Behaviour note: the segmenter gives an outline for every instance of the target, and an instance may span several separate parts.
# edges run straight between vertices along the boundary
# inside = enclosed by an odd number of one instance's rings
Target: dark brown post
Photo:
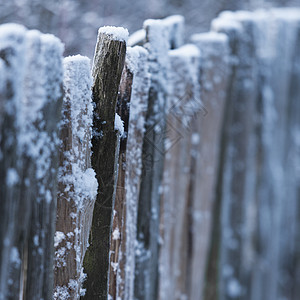
[[[86,292],[84,299],[107,299],[108,295],[108,279],[110,248],[110,241],[115,192],[117,176],[118,145],[119,135],[115,130],[115,119],[118,90],[125,59],[126,49],[126,39],[128,34],[127,30],[121,28],[107,27],[99,28],[98,36],[93,65],[92,73],[94,81],[92,87],[92,94],[94,105],[94,117],[92,147],[92,166],[96,173],[96,177],[98,181],[98,193],[94,209],[92,225],[89,244],[84,261],[84,267],[87,277],[85,284]]]

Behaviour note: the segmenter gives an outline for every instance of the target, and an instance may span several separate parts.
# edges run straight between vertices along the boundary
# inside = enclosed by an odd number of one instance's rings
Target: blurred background
[[[93,55],[97,29],[102,26],[107,25],[122,26],[128,28],[130,34],[141,28],[145,19],[150,18],[161,18],[173,14],[182,14],[186,19],[186,39],[193,33],[206,31],[209,29],[211,20],[224,10],[250,9],[275,6],[300,6],[300,0],[268,0],[270,1],[259,0],[172,0],[97,0],[0,0],[0,23],[4,23],[11,22],[20,23],[31,29],[38,29],[45,33],[52,33],[59,37],[66,45],[65,55],[71,55],[80,54],[92,57]]]

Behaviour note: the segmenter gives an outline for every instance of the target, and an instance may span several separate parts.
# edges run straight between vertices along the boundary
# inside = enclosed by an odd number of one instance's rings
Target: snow
[[[57,247],[65,238],[65,234],[63,232],[57,231],[56,232],[54,238],[54,247]]]
[[[173,56],[178,57],[178,56],[183,57],[200,57],[200,52],[197,46],[196,46],[192,44],[187,44],[179,48],[172,50],[169,51],[169,56]]]
[[[127,42],[129,34],[127,29],[122,27],[109,26],[105,26],[100,28],[99,28],[98,32],[99,34],[102,33],[109,35],[113,40],[123,41]]]
[[[146,33],[145,29],[140,29],[129,36],[127,44],[129,46],[134,46],[144,42],[146,38]]]
[[[115,117],[115,130],[119,132],[121,137],[122,135],[123,137],[124,131],[124,123],[121,119],[119,115],[116,112]]]
[[[120,231],[118,227],[116,228],[115,229],[112,234],[112,238],[113,240],[117,240],[120,239]]]
[[[7,171],[6,178],[6,182],[7,186],[11,187],[15,185],[19,182],[19,176],[16,170],[17,169],[11,168],[10,167]]]
[[[219,42],[227,42],[228,38],[226,34],[220,33],[215,32],[211,31],[212,32],[194,34],[191,36],[191,40],[193,43],[198,42]]]

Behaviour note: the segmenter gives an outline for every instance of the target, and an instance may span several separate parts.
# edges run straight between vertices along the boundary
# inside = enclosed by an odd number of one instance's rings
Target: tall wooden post
[[[77,56],[68,57],[64,59],[64,89],[63,114],[63,120],[60,132],[60,169],[58,181],[58,190],[55,244],[55,264],[54,299],[58,300],[68,296],[71,299],[79,299],[81,292],[83,259],[88,243],[88,239],[92,220],[93,210],[97,192],[97,182],[95,177],[95,173],[91,167],[91,144],[93,111],[91,95],[91,85],[92,81],[90,71],[90,62],[88,58],[77,55]]]
[[[110,247],[110,241],[116,182],[117,178],[117,166],[119,133],[115,132],[115,118],[118,90],[125,59],[126,49],[126,40],[128,33],[124,28],[104,27],[99,29],[98,36],[93,65],[92,73],[93,77],[92,94],[94,105],[94,117],[92,147],[92,166],[95,170],[98,183],[98,192],[94,210],[89,244],[84,261],[84,267],[87,277],[85,284],[86,292],[84,299],[107,299],[108,295],[108,278]]]

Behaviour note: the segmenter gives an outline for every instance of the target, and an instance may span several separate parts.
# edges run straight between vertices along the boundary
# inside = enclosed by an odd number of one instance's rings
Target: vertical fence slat
[[[93,110],[91,96],[91,86],[90,63],[88,58],[79,56],[65,58],[64,63],[64,84],[63,119],[60,135],[61,144],[60,149],[60,168],[58,186],[56,233],[54,242],[55,246],[55,264],[54,299],[79,299],[82,281],[82,268],[83,258],[86,251],[97,190],[97,182],[95,178],[95,173],[91,168],[91,146],[92,114]]]
[[[32,172],[30,178],[30,182],[32,209],[30,224],[30,233],[28,243],[28,255],[26,281],[26,291],[24,297],[30,299],[37,297],[47,299],[52,298],[53,294],[53,267],[54,247],[53,242],[55,229],[56,211],[57,178],[58,162],[58,125],[61,117],[62,89],[62,57],[63,47],[59,40],[51,35],[40,35],[41,46],[40,51],[41,66],[37,66],[42,70],[43,82],[38,82],[40,73],[31,73],[32,79],[37,81],[37,91],[42,93],[34,104],[39,106],[35,113],[36,119],[32,128],[33,134],[29,147],[28,153],[31,154],[32,164]]]
[[[167,77],[168,61],[167,52],[169,48],[168,41],[168,32],[162,20],[145,20],[144,27],[146,31],[146,43],[144,46],[149,52],[149,71],[151,74],[151,81],[148,102],[148,109],[146,117],[146,125],[143,146],[143,170],[139,198],[138,212],[137,233],[137,245],[135,287],[135,297],[139,299],[155,299],[157,295],[159,232],[160,198],[160,189],[162,177],[163,167],[164,137],[165,131],[165,117],[167,86]]]
[[[19,290],[19,281],[16,282],[16,289],[13,285],[15,276],[20,268],[22,253],[20,253],[19,244],[22,239],[23,225],[22,223],[17,222],[22,204],[22,187],[24,186],[23,173],[25,170],[22,165],[19,138],[21,135],[20,113],[22,109],[23,82],[25,58],[24,60],[25,48],[25,28],[21,26],[12,24],[0,25],[0,50],[1,72],[0,103],[0,197],[1,204],[0,215],[0,239],[1,243],[0,250],[0,299],[9,299]],[[24,212],[24,219],[26,219],[26,212]]]
[[[116,177],[117,177],[116,160],[118,156],[117,152],[118,136],[115,130],[115,121],[116,105],[118,90],[125,59],[126,49],[126,42],[123,38],[127,37],[128,33],[125,29],[118,29],[122,36],[119,35],[116,29],[103,27],[99,30],[93,65],[93,69],[92,73],[94,80],[92,87],[93,99],[95,105],[94,112],[94,119],[92,145],[92,166],[96,173],[96,177],[98,181],[98,193],[94,208],[92,225],[89,244],[84,261],[84,268],[87,275],[87,279],[85,283],[86,291],[85,299],[95,299],[95,297],[102,299],[107,299],[108,293],[108,280],[110,239],[114,201]]]
[[[193,175],[192,206],[193,222],[192,227],[193,237],[191,261],[192,268],[191,283],[191,289],[189,295],[190,299],[201,299],[203,295],[203,289],[205,285],[205,269],[206,269],[212,235],[211,227],[213,222],[218,221],[213,219],[216,193],[215,194],[218,174],[220,146],[220,139],[222,130],[228,75],[228,50],[229,52],[227,35],[211,32],[202,34],[196,34],[192,36],[191,40],[201,51],[200,83],[201,93],[201,98],[203,106],[200,117],[196,119],[193,125],[195,132],[199,133],[200,140],[195,142],[193,149],[195,171]],[[214,289],[215,285],[210,288]]]
[[[110,277],[109,280],[109,295],[112,299],[116,299],[118,292],[118,286],[121,285],[124,280],[122,273],[122,267],[121,263],[124,253],[121,248],[121,243],[126,240],[126,235],[123,234],[123,229],[126,225],[126,199],[125,184],[126,176],[127,154],[128,129],[129,123],[130,111],[132,84],[134,75],[128,64],[128,58],[129,54],[127,48],[127,53],[120,83],[116,110],[118,115],[121,119],[123,126],[121,135],[120,146],[118,161],[118,176],[116,184],[116,196],[113,211],[113,220],[110,250],[111,252],[109,264],[110,271],[109,272]]]
[[[165,148],[165,155],[163,185],[163,190],[161,220],[161,227],[162,241],[160,259],[160,279],[159,283],[160,299],[177,299],[181,297],[187,297],[189,288],[190,276],[190,231],[189,232],[191,218],[190,211],[190,187],[192,159],[191,152],[192,147],[191,138],[194,133],[192,126],[193,120],[200,112],[201,105],[199,83],[198,77],[199,71],[200,53],[195,45],[186,45],[177,49],[169,51],[170,67],[169,81],[170,89],[168,101]]]

